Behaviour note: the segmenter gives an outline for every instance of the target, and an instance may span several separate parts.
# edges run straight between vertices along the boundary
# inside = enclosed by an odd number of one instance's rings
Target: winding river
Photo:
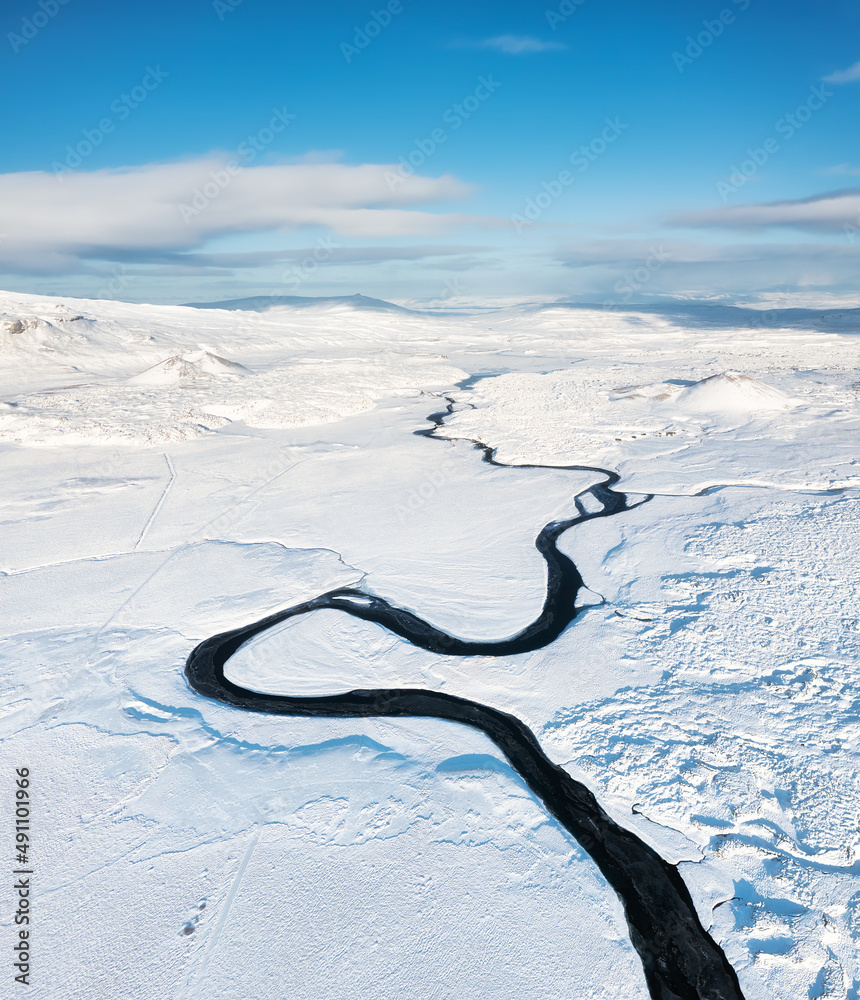
[[[650,846],[609,817],[588,788],[547,757],[530,729],[512,715],[470,700],[431,690],[393,688],[356,690],[337,695],[308,697],[275,696],[243,688],[225,677],[224,665],[244,643],[285,620],[317,610],[334,609],[380,625],[424,649],[450,655],[502,656],[530,651],[549,645],[577,616],[576,598],[583,581],[574,563],[556,548],[559,536],[568,529],[589,519],[615,515],[632,508],[625,494],[613,490],[620,477],[611,471],[576,465],[551,467],[593,472],[605,479],[576,496],[576,516],[546,524],[534,543],[547,565],[547,592],[542,611],[534,621],[512,637],[495,642],[461,640],[442,631],[408,611],[358,588],[340,588],[266,617],[254,623],[214,636],[197,645],[188,658],[185,671],[189,686],[200,695],[243,710],[276,715],[332,717],[406,716],[442,719],[467,725],[486,734],[498,747],[543,805],[589,854],[622,901],[633,945],[640,957],[652,1000],[744,1000],[737,975],[720,948],[701,925],[689,892],[676,867],[663,860]],[[428,418],[434,426],[415,433],[442,438],[437,432],[455,403],[447,396],[447,409]],[[500,466],[491,447],[473,441],[486,462]],[[601,506],[589,512],[582,499],[588,495]],[[515,468],[542,468],[535,464]]]

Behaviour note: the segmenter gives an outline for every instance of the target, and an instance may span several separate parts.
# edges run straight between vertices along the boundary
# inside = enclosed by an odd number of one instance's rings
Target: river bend
[[[574,563],[556,547],[561,533],[592,518],[611,516],[632,508],[626,495],[614,489],[620,479],[615,472],[576,465],[556,468],[593,472],[605,478],[576,496],[576,515],[546,524],[534,543],[547,564],[547,591],[541,615],[515,635],[495,642],[464,640],[444,632],[410,612],[358,587],[337,589],[268,616],[256,622],[216,635],[199,644],[189,655],[185,670],[189,685],[197,694],[243,710],[276,715],[327,717],[428,717],[464,724],[482,732],[495,743],[543,805],[589,854],[622,901],[633,945],[641,959],[652,1000],[744,1000],[737,976],[721,949],[701,925],[691,896],[677,869],[633,833],[615,822],[603,809],[590,790],[547,757],[531,730],[514,716],[476,702],[432,690],[387,688],[356,690],[334,696],[296,697],[266,694],[241,687],[225,677],[225,664],[244,643],[289,618],[323,609],[333,609],[379,625],[428,651],[460,656],[502,656],[531,651],[549,645],[577,616],[576,598],[584,583]],[[415,433],[439,437],[438,430],[455,405],[448,396],[447,409],[428,418],[435,426]],[[486,462],[500,466],[491,447],[475,442]],[[589,493],[600,509],[588,511],[582,499]],[[535,464],[515,468],[545,468]]]

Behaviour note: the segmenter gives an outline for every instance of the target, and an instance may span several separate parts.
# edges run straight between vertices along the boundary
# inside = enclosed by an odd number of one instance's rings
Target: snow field
[[[452,658],[423,653],[380,629],[328,611],[309,615],[254,641],[230,663],[231,675],[255,688],[296,694],[388,685],[437,687],[515,713],[533,729],[548,753],[588,784],[613,816],[679,865],[705,922],[735,965],[749,1000],[860,995],[856,791],[858,775],[857,385],[860,350],[849,324],[748,329],[651,313],[516,308],[434,316],[333,307],[249,313],[2,295],[0,449],[5,464],[0,515],[2,734],[10,755],[36,771],[39,880],[35,900],[46,963],[37,998],[67,990],[113,998],[354,997],[647,996],[618,902],[593,866],[532,799],[489,741],[465,728],[426,720],[303,720],[238,713],[193,696],[182,679],[183,660],[196,641],[336,587],[360,585],[463,637],[503,638],[533,619],[544,601],[545,569],[532,544],[543,523],[572,513],[572,498],[598,478],[585,473],[490,468],[471,445],[413,436],[450,393],[458,402],[442,433],[489,442],[503,461],[617,466],[630,494],[660,494],[638,510],[576,527],[561,542],[584,576],[591,606],[552,647],[516,658]],[[465,372],[504,373],[456,391]]]

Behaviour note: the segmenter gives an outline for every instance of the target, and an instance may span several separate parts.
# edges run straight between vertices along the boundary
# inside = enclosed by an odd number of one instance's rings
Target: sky
[[[266,295],[365,295],[441,305],[484,298],[565,299],[622,305],[674,296],[740,301],[795,299],[854,301],[860,249],[860,0],[665,0],[649,4],[627,0],[450,3],[445,0],[341,0],[313,4],[256,0],[154,0],[132,5],[96,0],[6,0],[0,13],[3,142],[0,146],[0,287],[13,291],[171,303]]]

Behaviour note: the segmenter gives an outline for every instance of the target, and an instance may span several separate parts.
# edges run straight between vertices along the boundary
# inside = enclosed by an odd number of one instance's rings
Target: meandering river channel
[[[536,650],[554,641],[577,617],[576,599],[584,583],[574,563],[556,548],[561,533],[592,518],[617,515],[651,498],[630,504],[626,495],[614,489],[620,478],[611,471],[576,465],[557,468],[592,472],[604,478],[575,498],[576,516],[546,524],[534,543],[547,564],[547,591],[541,614],[517,634],[499,641],[469,641],[447,634],[408,611],[355,587],[333,590],[248,625],[209,638],[196,647],[188,658],[185,672],[189,684],[197,694],[246,711],[295,716],[338,717],[398,716],[435,718],[465,724],[486,734],[499,748],[544,806],[590,855],[623,904],[633,946],[640,956],[652,1000],[744,1000],[736,974],[723,952],[700,923],[691,895],[676,868],[630,831],[619,825],[605,812],[589,789],[548,758],[530,729],[514,716],[470,700],[431,690],[386,688],[356,690],[337,695],[306,697],[272,695],[243,688],[225,677],[225,664],[244,643],[285,620],[321,609],[334,609],[384,627],[425,650],[457,656],[502,656]],[[437,432],[455,404],[448,396],[447,410],[430,416],[433,427],[416,433],[441,437]],[[492,448],[477,442],[485,461],[498,466]],[[516,468],[542,468],[530,464]]]

